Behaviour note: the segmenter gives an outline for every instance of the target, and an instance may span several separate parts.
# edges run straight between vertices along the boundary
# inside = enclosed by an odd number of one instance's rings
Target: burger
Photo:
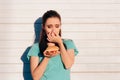
[[[59,49],[59,47],[57,45],[56,47],[54,43],[49,43],[47,44],[48,46],[46,49],[47,52],[56,53]]]

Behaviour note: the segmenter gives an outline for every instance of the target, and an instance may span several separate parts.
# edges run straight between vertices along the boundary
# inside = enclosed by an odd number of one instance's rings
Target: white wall
[[[26,56],[25,52],[27,48],[33,44],[35,35],[34,34],[34,23],[37,19],[43,15],[43,13],[50,9],[54,9],[60,13],[62,17],[62,23],[63,21],[62,29],[63,37],[73,39],[76,45],[80,52],[76,59],[75,63],[71,70],[71,80],[120,80],[120,0],[58,0],[60,1],[54,0],[0,0],[0,80],[22,80],[26,79],[26,74],[29,77],[29,72],[27,68],[29,64],[25,57]],[[22,62],[26,60],[25,64]],[[21,57],[23,58],[21,61]],[[27,78],[27,80],[29,80],[29,78]]]

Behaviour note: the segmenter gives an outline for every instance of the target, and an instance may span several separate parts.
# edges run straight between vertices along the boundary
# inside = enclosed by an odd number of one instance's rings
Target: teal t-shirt
[[[50,59],[48,63],[47,67],[43,75],[40,80],[70,80],[70,70],[69,69],[65,69],[64,65],[60,56],[60,54],[56,56],[51,58]],[[40,53],[39,47],[39,43],[36,43],[34,44],[33,45],[28,53],[27,57],[29,61],[31,55],[32,56],[38,56],[41,62],[44,57],[42,53]],[[64,38],[63,41],[63,42],[66,46],[67,50],[70,49],[74,49],[74,54],[77,55],[78,53],[78,51],[73,41],[69,39],[65,40]]]

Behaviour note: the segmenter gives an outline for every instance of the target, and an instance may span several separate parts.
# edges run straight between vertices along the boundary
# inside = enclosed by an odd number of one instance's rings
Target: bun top
[[[55,51],[59,50],[59,47],[55,46],[55,44],[53,43],[49,43],[47,44],[48,46],[46,50],[47,51]]]

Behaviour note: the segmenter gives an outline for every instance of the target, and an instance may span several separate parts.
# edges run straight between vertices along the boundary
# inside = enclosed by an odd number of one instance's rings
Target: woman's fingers
[[[49,33],[47,36],[47,40],[51,42],[54,42],[55,40],[54,41],[55,37],[53,33]]]
[[[59,36],[59,34],[57,34],[54,30],[53,32],[54,36]]]
[[[48,34],[48,36],[47,40],[51,42],[57,42],[59,38],[59,36],[57,36],[56,32],[55,35],[53,31],[52,35]]]
[[[49,57],[50,59],[51,55],[48,51],[44,51],[43,53],[45,57]]]

